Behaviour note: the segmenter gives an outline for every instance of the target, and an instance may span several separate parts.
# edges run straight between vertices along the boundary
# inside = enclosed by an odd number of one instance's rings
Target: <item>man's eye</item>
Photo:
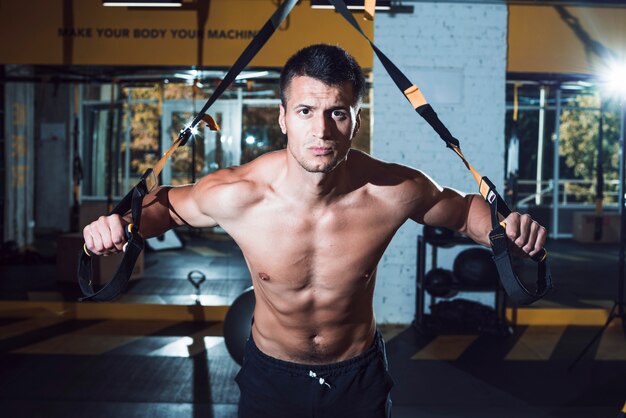
[[[302,108],[304,109],[300,109],[299,113],[303,115],[308,115],[310,112],[310,110],[306,108]]]
[[[346,113],[343,111],[342,111],[337,110],[333,111],[333,117],[338,118],[344,118],[346,117]]]

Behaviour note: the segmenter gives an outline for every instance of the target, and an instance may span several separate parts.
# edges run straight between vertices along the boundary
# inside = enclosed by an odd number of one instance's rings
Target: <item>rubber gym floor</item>
[[[78,286],[58,280],[53,255],[56,249],[51,239],[39,242],[42,256],[29,264],[0,265],[0,409],[2,417],[235,417],[239,393],[233,379],[239,367],[228,355],[222,337],[222,320],[228,305],[251,283],[240,250],[227,238],[184,233],[185,249],[146,253],[144,278],[132,282],[129,291],[116,302],[103,304],[77,303]],[[616,417],[626,402],[626,338],[620,319],[615,319],[579,363],[569,371],[568,367],[603,325],[617,295],[618,245],[599,244],[585,245],[570,241],[553,241],[549,246],[557,289],[534,307],[509,312],[512,332],[508,335],[432,333],[422,332],[412,326],[384,326],[391,374],[395,380],[393,417],[460,417],[464,418],[517,417]],[[206,277],[199,299],[186,277],[191,270],[200,270]]]

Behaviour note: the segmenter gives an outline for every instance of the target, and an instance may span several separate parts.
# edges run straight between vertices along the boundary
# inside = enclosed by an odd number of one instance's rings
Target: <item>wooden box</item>
[[[620,214],[614,212],[604,213],[602,217],[602,235],[600,240],[595,240],[594,236],[596,217],[593,212],[586,212],[581,211],[573,213],[573,240],[583,243],[618,243],[620,238]]]

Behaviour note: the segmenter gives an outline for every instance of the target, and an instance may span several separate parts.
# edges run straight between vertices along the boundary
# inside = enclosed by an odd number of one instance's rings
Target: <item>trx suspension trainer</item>
[[[107,301],[116,297],[123,291],[127,284],[137,259],[144,247],[144,240],[138,233],[141,220],[141,212],[143,197],[158,186],[158,174],[162,171],[167,160],[177,148],[186,144],[192,134],[192,129],[202,121],[206,123],[212,131],[220,129],[215,122],[206,112],[249,63],[282,23],[299,0],[286,0],[268,20],[227,73],[200,111],[194,118],[190,125],[183,129],[170,148],[157,163],[153,168],[147,170],[136,185],[131,190],[109,214],[125,215],[130,210],[132,221],[125,231],[128,242],[123,258],[113,278],[106,284],[98,290],[94,289],[92,281],[93,274],[92,261],[93,254],[84,245],[79,257],[78,270],[78,279],[81,290],[85,296],[79,300]]]
[[[461,151],[459,141],[454,137],[440,120],[421,92],[366,35],[347,7],[343,0],[328,0],[338,13],[366,39],[399,89],[405,96],[419,115],[423,117],[452,151],[459,156],[478,184],[480,194],[489,203],[493,230],[489,234],[495,261],[503,288],[515,305],[527,305],[543,297],[552,287],[552,279],[547,260],[547,253],[544,248],[532,258],[538,265],[536,289],[532,291],[525,287],[513,270],[504,226],[500,221],[499,216],[506,217],[512,212],[488,178],[480,175],[470,164]],[[142,198],[157,187],[157,177],[166,161],[176,148],[185,145],[191,135],[191,130],[201,121],[205,121],[211,130],[217,130],[218,126],[206,112],[235,78],[247,65],[282,23],[299,0],[286,0],[269,19],[238,59],[189,126],[181,131],[178,138],[164,156],[153,168],[146,171],[139,182],[110,213],[124,215],[130,210],[132,219],[126,231],[128,243],[124,257],[113,279],[96,292],[92,284],[91,253],[85,246],[80,256],[78,271],[79,284],[85,296],[80,300],[89,300],[102,301],[111,300],[122,292],[128,281],[136,260],[144,246],[144,240],[138,233],[141,217]],[[372,18],[374,13],[375,0],[366,0],[366,17]]]

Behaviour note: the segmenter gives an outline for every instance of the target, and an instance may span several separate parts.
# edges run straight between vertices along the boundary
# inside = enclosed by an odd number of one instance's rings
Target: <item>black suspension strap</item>
[[[367,41],[400,91],[404,94],[418,114],[424,118],[451,150],[457,154],[473,176],[479,187],[479,192],[490,206],[492,217],[492,230],[490,237],[495,262],[499,273],[502,286],[513,302],[518,305],[528,305],[541,298],[553,287],[551,274],[547,260],[547,251],[543,249],[531,258],[538,264],[536,289],[532,291],[527,288],[515,273],[512,267],[504,225],[500,222],[498,214],[505,218],[509,215],[511,211],[496,189],[493,183],[486,177],[480,175],[467,160],[461,151],[459,140],[455,138],[441,121],[432,107],[427,101],[419,88],[409,80],[387,56],[375,45],[363,31],[358,22],[350,12],[343,0],[328,0],[349,24],[355,28]]]
[[[459,156],[478,184],[480,193],[489,204],[492,212],[492,222],[493,230],[490,235],[495,260],[503,287],[515,304],[527,305],[544,296],[552,287],[552,280],[547,260],[547,253],[544,248],[532,258],[539,263],[538,271],[537,290],[529,291],[513,271],[504,226],[500,223],[498,215],[507,216],[512,213],[489,179],[480,175],[468,162],[461,151],[459,141],[450,133],[421,92],[365,34],[342,0],[328,0],[334,7],[368,42],[397,86],[403,93],[420,116],[426,120],[446,144],[451,149]],[[124,214],[131,208],[133,223],[128,226],[127,233],[129,244],[120,268],[113,279],[99,291],[94,291],[91,282],[91,272],[90,253],[85,247],[79,263],[79,282],[86,297],[81,300],[109,300],[117,296],[126,285],[135,262],[143,247],[143,240],[138,233],[142,200],[144,195],[156,187],[156,179],[167,159],[176,148],[185,144],[191,135],[191,130],[202,120],[206,121],[213,129],[218,127],[206,113],[210,107],[257,53],[284,20],[296,4],[298,0],[286,0],[276,11],[241,55],[189,126],[182,130],[174,144],[154,168],[146,172],[140,181],[111,213]],[[370,18],[373,15],[372,1],[369,1]]]
[[[129,280],[136,261],[144,247],[144,239],[138,234],[141,218],[141,213],[143,197],[158,186],[158,177],[168,159],[178,147],[184,146],[192,135],[192,130],[200,121],[204,121],[213,130],[219,129],[214,120],[206,113],[209,109],[261,49],[286,18],[299,0],[285,0],[267,21],[236,61],[199,112],[194,118],[190,125],[183,129],[171,147],[154,167],[146,171],[140,180],[109,214],[124,215],[130,211],[132,219],[125,232],[128,239],[128,243],[121,263],[113,278],[99,289],[95,289],[92,282],[93,274],[92,262],[94,254],[84,246],[79,256],[78,271],[78,277],[79,285],[84,295],[80,300],[107,301],[117,297],[125,288]]]

